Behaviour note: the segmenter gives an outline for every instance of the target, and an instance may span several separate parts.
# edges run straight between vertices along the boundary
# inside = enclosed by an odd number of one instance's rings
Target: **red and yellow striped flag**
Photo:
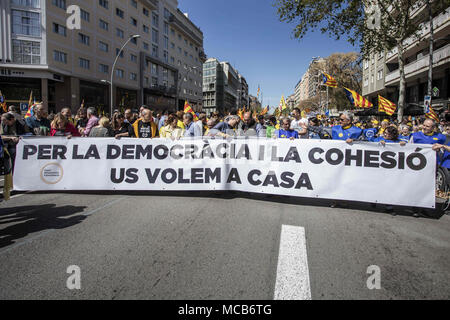
[[[354,91],[344,87],[347,97],[353,105],[357,108],[372,108],[373,106],[373,104],[368,100],[363,97]]]
[[[379,95],[379,103],[378,101],[379,108],[379,112],[385,112],[387,115],[392,116],[395,112],[397,108],[396,104],[386,99]]]
[[[197,116],[189,104],[187,100],[186,99],[184,109],[184,113],[191,113],[193,115],[194,121],[198,121],[199,120]]]
[[[269,106],[265,107],[261,112],[260,115],[266,115],[269,111]]]
[[[429,106],[425,115],[427,117],[425,118],[431,119],[438,123],[440,122],[438,121],[440,121],[438,116],[431,106]]]

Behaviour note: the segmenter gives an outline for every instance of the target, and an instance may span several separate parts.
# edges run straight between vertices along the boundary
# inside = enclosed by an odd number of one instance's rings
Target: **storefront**
[[[94,107],[100,115],[104,114],[109,113],[109,86],[101,84],[80,80],[80,95],[81,103],[84,99],[84,105],[87,109],[87,107]]]

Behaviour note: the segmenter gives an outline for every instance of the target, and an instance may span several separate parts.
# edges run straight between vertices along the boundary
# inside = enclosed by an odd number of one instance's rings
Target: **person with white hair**
[[[91,130],[98,125],[99,121],[99,119],[100,118],[96,117],[96,112],[95,108],[91,107],[87,109],[87,113],[88,121],[86,127],[82,132],[83,137],[89,137]]]
[[[349,112],[342,112],[339,118],[340,125],[332,127],[332,140],[342,140],[348,142],[346,143],[351,143],[356,140],[360,140],[363,134],[363,130],[353,125],[353,115]]]

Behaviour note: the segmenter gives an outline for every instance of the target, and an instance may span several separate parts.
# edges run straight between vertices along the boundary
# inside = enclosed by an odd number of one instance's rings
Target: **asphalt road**
[[[0,299],[191,299],[272,300],[278,282],[277,267],[280,261],[281,233],[283,226],[304,227],[308,271],[311,299],[450,299],[450,216],[445,215],[437,219],[413,218],[407,208],[396,209],[400,215],[394,216],[383,212],[383,208],[372,209],[369,204],[351,203],[349,209],[329,208],[330,202],[240,193],[174,193],[104,194],[33,193],[14,195],[10,201],[0,203]],[[67,267],[77,265],[81,273],[81,290],[68,290],[66,283],[68,278]],[[380,267],[381,289],[369,290],[367,286],[367,268],[373,265]]]

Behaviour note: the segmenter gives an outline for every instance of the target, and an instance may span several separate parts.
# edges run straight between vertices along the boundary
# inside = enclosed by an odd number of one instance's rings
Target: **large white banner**
[[[279,140],[261,139],[225,140],[221,139],[205,140],[122,139],[32,138],[23,140],[18,144],[14,180],[14,186],[17,191],[115,190],[128,191],[147,190],[155,191],[172,190],[189,191],[230,190],[301,197],[356,201],[433,208],[435,204],[435,183],[436,155],[428,145],[409,145],[402,147],[395,144],[380,145],[375,143],[356,143],[351,145],[340,141],[318,140]]]

